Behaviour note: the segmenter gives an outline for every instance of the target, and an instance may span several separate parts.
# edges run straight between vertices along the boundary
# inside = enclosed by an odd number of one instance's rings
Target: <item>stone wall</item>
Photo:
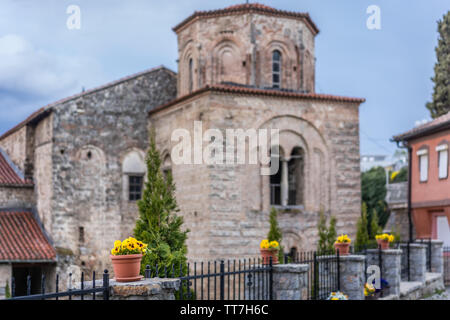
[[[410,272],[410,277],[409,281],[425,282],[426,264],[426,245],[424,244],[411,243],[409,246],[410,254],[409,252]],[[401,248],[403,252],[402,255],[402,264],[403,268],[407,268],[408,261],[407,248],[407,244],[402,244]],[[404,273],[402,280],[406,281]]]
[[[381,267],[381,278],[385,279],[389,284],[389,290],[383,291],[384,295],[400,295],[401,269],[401,261],[402,251],[398,249],[399,250],[381,250],[381,258],[382,262]],[[368,249],[367,252],[367,267],[372,265],[379,266],[380,251],[376,249]]]
[[[0,186],[0,208],[27,208],[27,209],[32,207],[34,203],[35,199],[34,194],[34,187],[12,187]]]
[[[431,251],[431,272],[436,273],[443,273],[444,271],[444,258],[443,245],[444,245],[443,241],[439,240],[432,240]]]
[[[365,300],[364,291],[365,278],[364,261],[365,257],[363,256],[349,255],[351,256],[340,256],[340,291],[349,296],[349,300]]]
[[[7,283],[9,283],[9,287],[11,291],[11,282],[12,272],[12,268],[11,264],[2,264],[4,263],[0,264],[0,299],[1,299],[5,298],[6,286]]]
[[[123,159],[132,150],[139,150],[144,154],[148,146],[147,111],[176,97],[176,74],[164,68],[157,68],[104,86],[66,100],[52,107],[53,111],[51,127],[47,130],[47,124],[42,123],[40,139],[36,152],[37,168],[36,172],[40,211],[58,252],[58,271],[62,276],[72,272],[74,279],[78,279],[82,270],[89,274],[94,270],[111,269],[109,255],[110,249],[115,240],[130,237],[138,214],[136,204],[129,201],[123,189],[125,177],[122,170]],[[61,283],[67,283],[66,279],[61,279]]]
[[[273,300],[308,300],[308,277],[309,265],[305,264],[304,265],[298,264],[287,264],[283,265],[277,265],[273,266]]]
[[[223,82],[231,82],[262,87],[272,87],[272,54],[275,49],[282,53],[281,76],[281,88],[314,92],[315,78],[315,48],[314,39],[315,35],[302,20],[284,17],[259,14],[242,13],[228,16],[219,16],[199,19],[178,31],[179,65],[179,97],[189,93],[189,78],[193,79],[193,91],[208,84],[215,84]],[[193,73],[190,77],[190,65],[192,59]]]
[[[279,221],[283,234],[289,246],[296,247],[298,251],[314,249],[316,245],[318,213],[322,207],[327,215],[335,215],[338,221],[337,228],[338,233],[346,233],[353,237],[356,230],[356,221],[360,214],[360,188],[358,114],[358,104],[347,104],[328,101],[317,101],[245,95],[213,93],[209,92],[150,115],[150,127],[155,129],[158,146],[168,154],[180,141],[171,141],[172,132],[176,129],[187,129],[192,140],[194,136],[194,121],[201,121],[203,133],[209,128],[218,129],[225,135],[225,129],[280,129],[280,143],[287,155],[297,145],[306,149],[304,203],[294,208],[280,208]],[[176,196],[185,220],[186,227],[192,230],[188,240],[189,258],[197,260],[254,256],[258,254],[259,243],[267,234],[269,227],[270,195],[269,176],[261,176],[259,165],[253,165],[248,164],[210,164],[172,164],[172,170],[177,189]]]
[[[27,136],[28,138],[27,131],[30,131],[26,125],[20,129],[7,136],[0,140],[0,146],[8,155],[13,163],[23,172],[25,171],[25,165],[27,157]]]
[[[53,129],[52,125],[54,118],[53,114],[51,114],[38,123],[34,131],[34,151],[33,174],[35,185],[35,193],[37,210],[45,230],[50,231],[52,230],[52,212],[53,188],[52,153]]]
[[[110,286],[109,297],[110,300],[175,300],[175,293],[179,290],[181,281],[178,279],[169,279],[154,278],[150,279],[144,279],[141,281],[126,283],[121,283],[114,280],[109,281]],[[95,284],[97,288],[103,286],[103,279],[95,280]],[[84,289],[92,289],[92,281],[87,281],[84,285]],[[96,294],[96,299],[101,300],[104,293],[100,292]],[[78,282],[72,287],[77,289],[81,288],[81,284]],[[83,299],[88,300],[92,300],[92,295],[88,295]],[[79,295],[74,300],[80,300]]]

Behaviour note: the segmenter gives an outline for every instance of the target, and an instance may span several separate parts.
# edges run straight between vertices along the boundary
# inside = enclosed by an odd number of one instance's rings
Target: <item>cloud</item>
[[[43,105],[80,91],[82,87],[94,82],[102,82],[102,73],[98,64],[94,59],[56,54],[37,48],[28,40],[18,34],[8,34],[0,37],[0,118],[4,121],[19,121]]]
[[[80,71],[87,68],[85,59],[73,57],[53,55],[45,51],[34,48],[32,44],[24,38],[15,34],[8,34],[0,38],[0,92],[8,92],[14,94],[29,96],[44,97],[51,96],[73,90],[77,88],[81,89],[80,80],[81,76]],[[95,63],[87,62],[90,67]]]

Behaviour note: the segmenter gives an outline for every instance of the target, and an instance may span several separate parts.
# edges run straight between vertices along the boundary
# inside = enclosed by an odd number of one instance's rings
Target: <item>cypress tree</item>
[[[183,218],[176,214],[179,210],[174,194],[175,190],[175,186],[170,171],[165,177],[161,170],[161,160],[160,155],[156,147],[154,131],[150,136],[150,147],[148,151],[146,159],[147,169],[147,177],[142,199],[138,201],[139,215],[134,232],[136,239],[148,244],[149,252],[142,260],[141,269],[142,274],[147,264],[154,268],[158,265],[159,274],[163,274],[165,266],[170,272],[173,264],[175,267],[177,277],[181,267],[184,275],[187,271],[187,246],[185,244],[189,230],[182,231]]]
[[[355,249],[356,251],[360,251],[368,244],[369,240],[368,226],[367,213],[367,204],[364,202],[362,202],[361,216],[358,220],[357,225],[357,230],[355,244]]]
[[[284,257],[284,249],[281,244],[282,238],[282,233],[278,225],[277,216],[278,218],[278,213],[276,209],[272,207],[270,214],[269,220],[270,224],[270,229],[268,234],[268,238],[269,242],[273,241],[277,241],[278,242],[280,246],[279,255],[279,261],[283,263]]]
[[[381,228],[379,224],[378,214],[375,208],[373,211],[371,218],[370,225],[370,232],[369,236],[370,240],[374,240],[376,235],[380,233],[381,232]]]
[[[318,227],[318,235],[319,237],[317,250],[319,254],[323,253],[327,251],[328,236],[328,232],[326,224],[326,218],[323,210],[320,210],[319,214]]]
[[[327,248],[328,252],[333,252],[334,248],[334,244],[336,240],[337,236],[336,226],[337,222],[337,220],[335,216],[332,216],[330,219],[329,227],[327,235]]]
[[[450,110],[450,35],[450,11],[448,11],[438,23],[438,27],[439,37],[438,44],[435,50],[436,51],[437,61],[434,68],[435,75],[432,79],[434,85],[433,100],[426,105],[427,109],[429,109],[432,118],[436,118],[449,112]]]

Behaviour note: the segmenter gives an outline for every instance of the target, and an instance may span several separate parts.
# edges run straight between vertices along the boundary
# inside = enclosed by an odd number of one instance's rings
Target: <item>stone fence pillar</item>
[[[443,249],[443,241],[439,240],[431,240],[431,271],[429,272],[438,273],[443,273],[444,271]],[[415,243],[424,244],[427,248],[429,245],[428,240],[419,240]],[[425,258],[428,259],[428,257]]]
[[[425,282],[425,275],[427,267],[426,264],[426,245],[417,243],[409,243],[409,262],[410,282]],[[407,250],[408,244],[401,244],[402,254],[402,268],[405,268],[406,271],[408,267],[408,254]]]
[[[444,242],[440,240],[434,240],[432,241],[431,252],[431,268],[432,268],[431,272],[438,273],[444,273],[444,261],[443,252]]]
[[[359,255],[350,255],[346,256],[340,256],[340,266],[339,270],[340,278],[340,291],[349,296],[349,300],[364,300],[365,298],[364,294],[365,274],[364,266],[365,264],[365,256]]]
[[[114,280],[110,280],[110,300],[175,300],[175,292],[179,290],[180,286],[180,279],[170,279],[152,278],[150,279],[145,279],[135,282],[123,283],[117,282]],[[86,281],[83,288],[88,289],[92,288],[92,281]],[[96,280],[96,287],[101,287],[103,284],[103,280]],[[102,297],[102,292],[96,293],[96,297],[100,300]],[[76,283],[75,288],[80,289],[80,283]],[[86,300],[92,299],[87,294],[84,299]],[[74,298],[75,300],[81,298],[78,296]]]
[[[387,293],[385,292],[384,296],[388,295],[393,295],[400,296],[401,269],[401,264],[402,250],[398,249],[390,249],[388,250],[381,250],[381,277],[389,283],[389,289]],[[377,249],[368,249],[367,252],[367,260],[366,267],[373,265],[379,266],[380,251]]]
[[[308,300],[308,277],[309,265],[305,264],[285,264],[281,265],[273,265],[273,300]]]

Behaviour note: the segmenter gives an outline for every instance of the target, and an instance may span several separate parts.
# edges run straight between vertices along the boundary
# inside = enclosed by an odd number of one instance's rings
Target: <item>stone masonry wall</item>
[[[31,208],[34,202],[34,191],[33,187],[0,187],[0,208]]]
[[[19,130],[0,140],[0,147],[5,151],[16,166],[24,173],[27,154],[27,132],[28,128],[25,126]]]
[[[279,220],[286,242],[300,250],[313,250],[316,244],[318,212],[322,207],[328,215],[336,215],[338,222],[336,231],[354,236],[356,229],[356,221],[360,214],[359,139],[358,128],[358,105],[327,102],[225,94],[206,93],[192,99],[151,115],[150,126],[156,129],[158,144],[167,148],[168,152],[179,142],[170,142],[172,132],[176,129],[187,129],[193,139],[194,121],[202,121],[203,132],[210,128],[219,129],[225,134],[225,129],[280,128],[280,142],[287,155],[297,144],[306,150],[304,204],[293,210],[281,210]],[[270,204],[269,178],[261,176],[259,165],[242,165],[234,164],[218,165],[171,165],[177,189],[177,199],[188,228],[192,230],[188,242],[190,259],[206,259],[243,257],[258,255],[259,243],[267,234],[269,228],[268,219]],[[318,167],[317,155],[323,160],[323,167]]]
[[[285,265],[277,265],[273,267],[273,296],[274,300],[308,300],[308,275],[309,265],[303,265],[287,264]]]
[[[239,14],[235,15],[206,18],[202,18],[178,31],[179,65],[179,97],[189,93],[189,67],[191,58],[193,63],[193,91],[207,84],[216,84],[224,81],[263,87],[272,87],[272,54],[274,50],[279,50],[282,55],[281,87],[286,89],[303,90],[314,92],[315,74],[315,60],[314,35],[302,20],[261,14]]]
[[[12,268],[11,264],[0,264],[0,299],[1,299],[5,298],[6,288],[6,284],[9,283],[10,290],[11,290],[11,286]]]
[[[72,271],[74,279],[79,279],[81,271],[89,272],[110,269],[109,252],[114,240],[130,237],[138,214],[137,205],[124,198],[123,186],[122,159],[131,150],[137,149],[145,152],[148,146],[147,113],[150,109],[167,102],[176,96],[176,74],[164,68],[157,68],[123,80],[63,102],[53,107],[52,144],[43,143],[39,153],[42,155],[39,176],[49,175],[51,181],[40,180],[51,186],[51,190],[42,189],[42,206],[47,206],[50,200],[51,219],[46,221],[58,252],[59,263],[57,272],[64,275]]]

